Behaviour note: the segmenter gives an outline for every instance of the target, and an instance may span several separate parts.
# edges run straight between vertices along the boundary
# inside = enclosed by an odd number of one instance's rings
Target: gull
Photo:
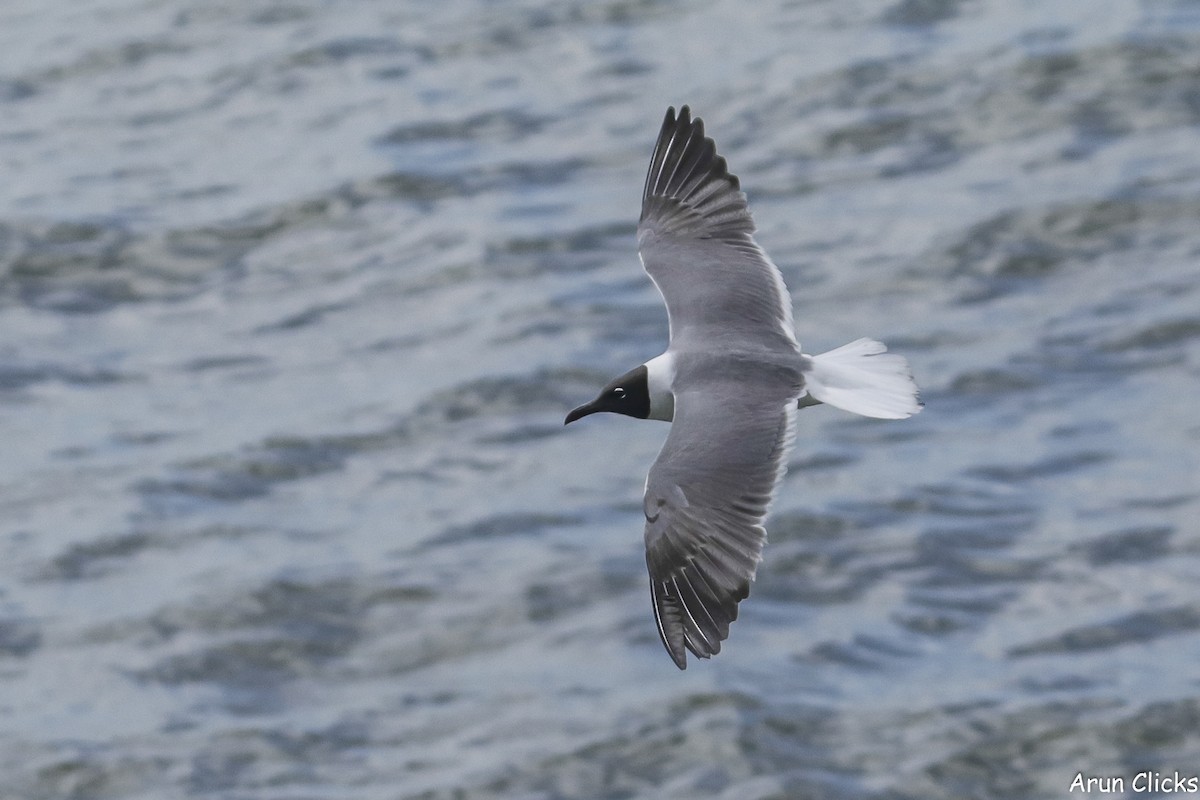
[[[611,381],[594,400],[570,411],[564,425],[600,411],[673,423],[647,478],[644,491],[644,538],[652,601],[659,637],[677,667],[687,669],[687,650],[700,659],[718,654],[754,578],[767,536],[763,525],[775,489],[785,472],[799,408],[824,403],[865,417],[906,419],[922,409],[907,361],[866,337],[820,355],[804,355],[795,337],[790,298],[779,270],[752,237],[755,229],[739,182],[704,131],[703,122],[686,107],[668,109],[647,171],[637,236],[640,261],[665,302],[670,329],[667,351]]]

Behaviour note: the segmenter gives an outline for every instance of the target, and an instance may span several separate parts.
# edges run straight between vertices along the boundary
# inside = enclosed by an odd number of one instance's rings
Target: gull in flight
[[[780,272],[752,237],[755,230],[744,194],[698,118],[685,106],[667,111],[647,173],[637,234],[640,260],[667,306],[670,333],[667,351],[610,382],[595,399],[569,412],[565,425],[597,411],[672,422],[668,436],[648,475],[644,491],[645,543],[653,608],[661,641],[678,668],[686,669],[688,651],[702,659],[718,653],[754,577],[767,536],[763,525],[774,490],[785,471],[798,408],[823,403],[863,416],[901,420],[923,408],[905,358],[888,352],[882,343],[864,338],[817,356],[802,353],[794,333],[790,298]]]

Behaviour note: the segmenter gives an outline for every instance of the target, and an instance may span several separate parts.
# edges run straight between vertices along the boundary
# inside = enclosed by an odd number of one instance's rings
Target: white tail
[[[887,419],[903,419],[918,413],[924,405],[918,400],[918,389],[911,375],[908,363],[901,355],[886,354],[887,348],[882,342],[863,338],[828,352],[811,357],[811,365],[805,373],[806,388],[811,398],[847,411],[869,417]],[[801,406],[808,404],[807,397],[800,401]]]

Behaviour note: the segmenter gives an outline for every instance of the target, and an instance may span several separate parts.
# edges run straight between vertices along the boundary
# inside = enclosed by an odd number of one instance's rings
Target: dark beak
[[[591,414],[598,412],[600,410],[594,401],[580,406],[569,412],[565,419],[564,424],[565,425]]]

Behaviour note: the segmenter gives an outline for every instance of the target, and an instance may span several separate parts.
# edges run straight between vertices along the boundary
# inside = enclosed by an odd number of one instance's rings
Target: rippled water
[[[0,770],[11,798],[1063,798],[1074,777],[1200,771],[1200,421],[1200,11],[1184,0],[804,2],[573,1],[516,3],[9,1],[0,8]],[[667,427],[620,418],[562,428],[562,415],[614,375],[662,350],[666,316],[635,258],[633,234],[645,165],[665,106],[686,102],[701,114],[748,191],[764,243],[792,289],[799,336],[811,353],[869,334],[910,357],[928,407],[912,421],[880,424],[821,407],[804,411],[790,471],[779,492],[759,580],[719,658],[678,673],[656,639],[641,552],[640,489]]]

